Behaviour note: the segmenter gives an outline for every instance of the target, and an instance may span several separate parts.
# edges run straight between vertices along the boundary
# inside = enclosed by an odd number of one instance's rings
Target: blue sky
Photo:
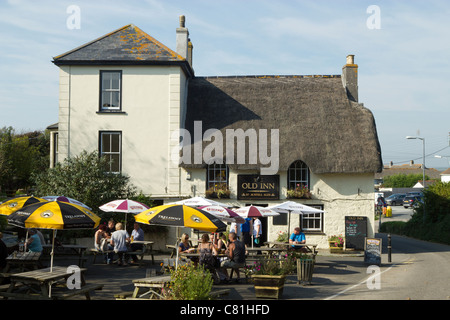
[[[134,24],[169,47],[175,50],[175,30],[178,26],[178,16],[184,14],[194,48],[194,68],[197,76],[252,75],[320,75],[341,74],[347,54],[354,54],[359,68],[359,99],[374,114],[383,155],[383,162],[406,163],[414,159],[417,164],[422,161],[422,143],[418,140],[405,140],[408,135],[419,135],[426,139],[427,167],[448,167],[450,158],[436,159],[434,155],[450,156],[449,140],[450,98],[449,64],[450,40],[450,4],[447,0],[437,1],[406,1],[322,0],[318,1],[292,0],[188,0],[133,0],[123,1],[89,0],[1,0],[0,8],[0,127],[11,126],[18,132],[41,130],[58,121],[58,69],[52,62],[52,58],[130,23]],[[69,29],[66,23],[74,12],[66,10],[72,5],[78,5],[80,29]],[[368,9],[374,5],[379,9],[379,13]]]

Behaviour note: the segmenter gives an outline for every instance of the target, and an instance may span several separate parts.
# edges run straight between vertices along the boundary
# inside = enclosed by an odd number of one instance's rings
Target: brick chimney
[[[343,85],[346,90],[348,98],[353,101],[358,102],[358,66],[354,62],[354,55],[348,55],[346,64],[343,68],[342,77]]]
[[[185,17],[186,16],[182,15],[179,18],[180,26],[176,30],[176,52],[187,60],[191,66],[192,68],[192,50],[193,46],[189,38],[189,32],[187,28],[185,26]]]

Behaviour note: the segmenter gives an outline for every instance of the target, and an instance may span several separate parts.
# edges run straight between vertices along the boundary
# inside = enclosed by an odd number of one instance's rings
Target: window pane
[[[118,134],[112,134],[111,137],[111,143],[112,141],[111,148],[111,152],[120,152],[120,135]]]
[[[111,155],[111,161],[112,159],[111,168],[111,172],[119,172],[120,170],[120,155],[118,154],[115,154]]]
[[[102,152],[109,152],[111,151],[110,134],[102,134]]]
[[[102,90],[109,89],[111,88],[111,74],[106,72],[103,72],[102,75]]]
[[[118,90],[120,89],[120,73],[111,73],[112,82],[111,85],[111,89],[115,89]]]
[[[111,107],[113,107],[118,108],[120,104],[120,93],[117,91],[113,91],[115,92],[111,92]]]

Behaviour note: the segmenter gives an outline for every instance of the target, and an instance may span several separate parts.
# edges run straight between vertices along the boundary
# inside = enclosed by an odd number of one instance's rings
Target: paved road
[[[331,297],[332,299],[385,300],[450,300],[450,246],[432,243],[399,236],[392,235],[392,262],[388,264],[387,255],[387,234],[376,234],[383,239],[383,247],[382,264],[377,277],[369,274],[365,277],[360,273],[361,278],[356,282],[347,286]],[[393,207],[393,218],[381,221],[405,221],[409,220],[413,210],[401,207]]]

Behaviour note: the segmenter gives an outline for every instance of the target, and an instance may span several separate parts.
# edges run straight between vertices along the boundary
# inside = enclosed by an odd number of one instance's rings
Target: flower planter
[[[333,253],[339,253],[343,251],[343,245],[341,244],[336,244],[336,241],[328,241],[329,243],[330,252]]]
[[[314,269],[315,261],[314,259],[297,259],[297,272],[298,284],[302,284],[300,283],[306,284],[307,281],[311,286],[312,277]]]
[[[278,275],[251,275],[254,283],[255,293],[256,298],[260,298],[279,299],[282,295],[286,276],[284,275],[276,276]]]

